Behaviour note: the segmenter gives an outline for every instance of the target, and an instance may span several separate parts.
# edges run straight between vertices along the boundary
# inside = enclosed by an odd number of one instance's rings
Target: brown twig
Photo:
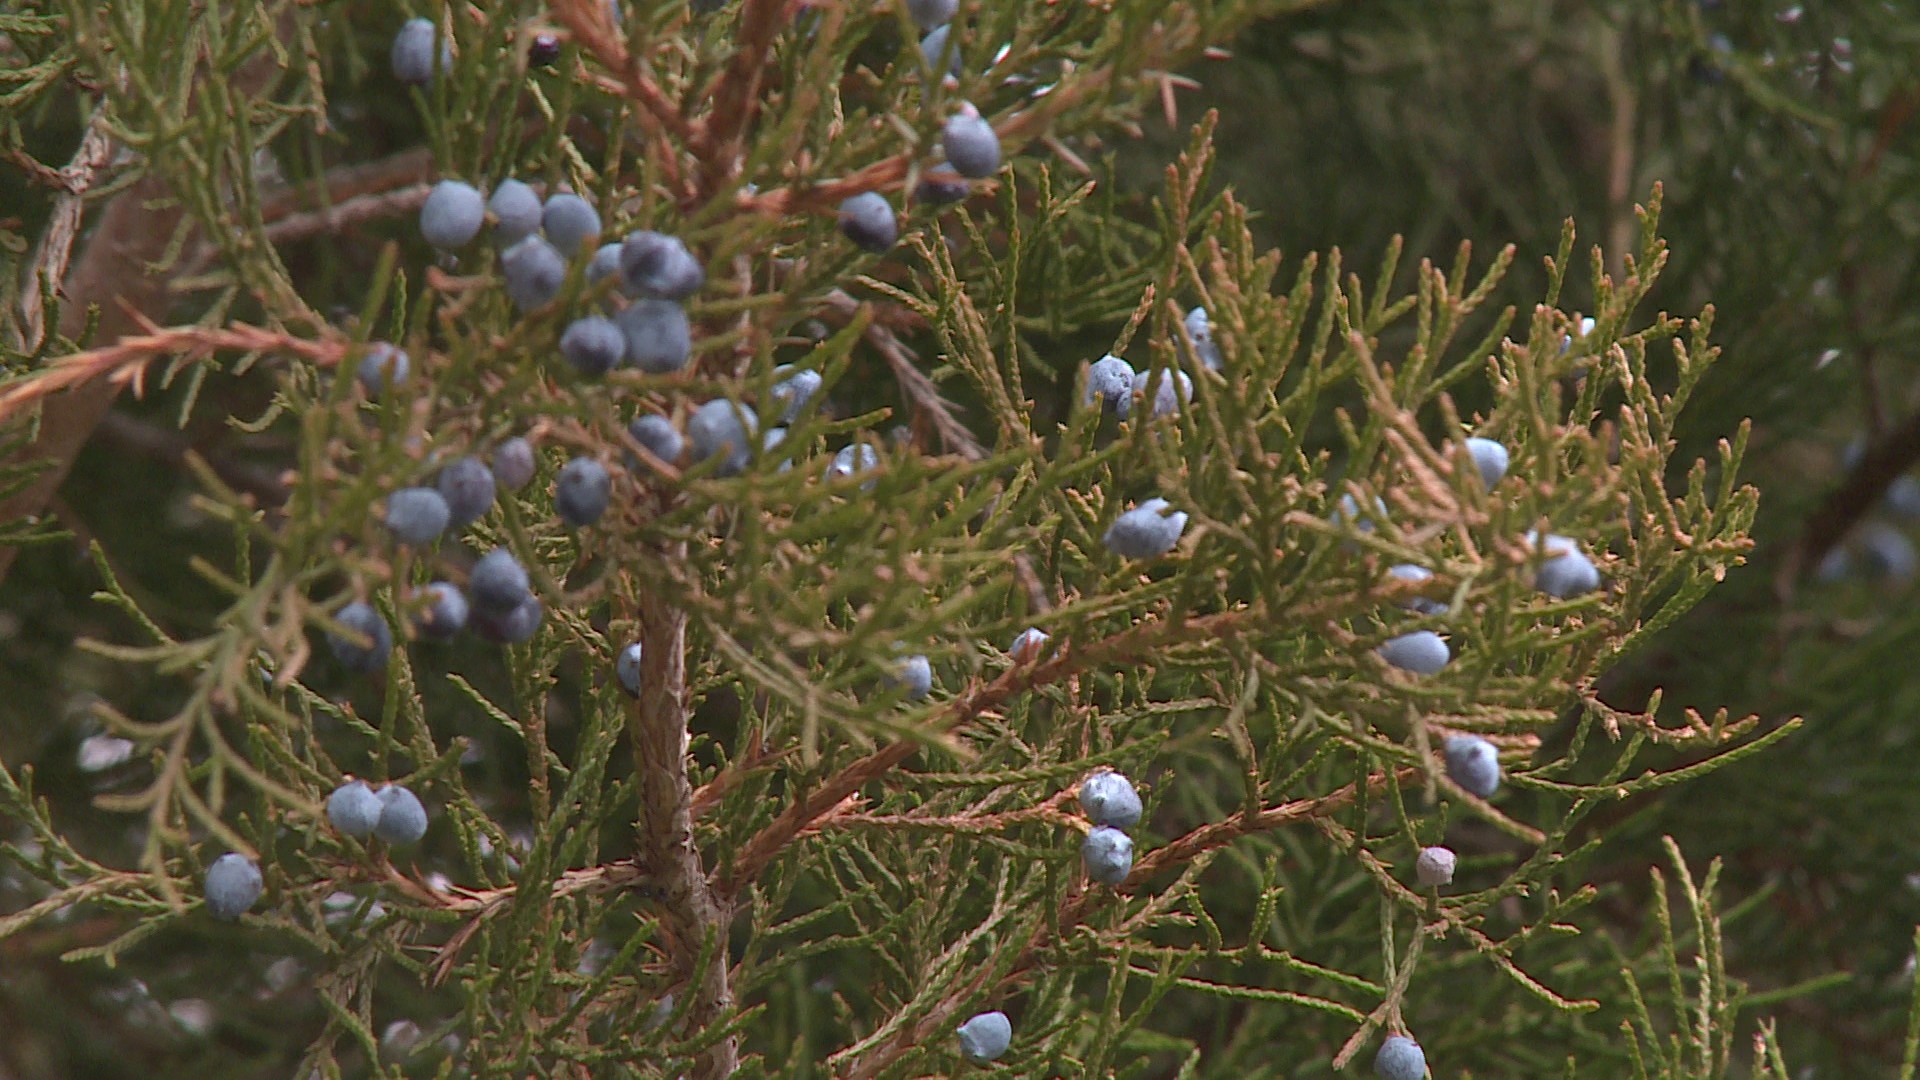
[[[940,714],[930,720],[922,737],[897,740],[849,764],[793,803],[742,847],[732,866],[719,878],[718,891],[730,898],[749,884],[788,845],[862,787],[907,761],[927,738],[952,730],[1033,687],[1048,685],[1113,662],[1142,655],[1185,640],[1229,634],[1252,615],[1250,611],[1230,611],[1173,624],[1150,619],[1125,632],[1079,648],[1063,642],[1051,658],[1037,664],[1015,665],[990,682],[976,683],[949,703]]]
[[[962,1004],[983,996],[998,1000],[1028,980],[1040,967],[1046,951],[1080,924],[1091,904],[1109,895],[1105,889],[1085,888],[1070,890],[1057,907],[1055,919],[1039,922],[1018,957],[989,992],[984,985],[985,975],[949,994],[917,1022],[851,1064],[844,1074],[845,1080],[868,1080],[883,1073],[908,1052],[924,1044],[949,1025]],[[1267,831],[1300,822],[1325,818],[1354,802],[1357,786],[1351,783],[1324,795],[1268,807],[1254,815],[1241,814],[1227,820],[1200,827],[1158,849],[1137,863],[1125,882],[1114,888],[1123,893],[1141,887],[1148,879],[1191,862],[1195,858],[1253,832]],[[1402,785],[1419,780],[1424,774],[1418,768],[1402,767],[1391,774],[1370,774],[1366,783],[1369,795],[1384,789],[1389,782]]]
[[[42,282],[62,283],[70,265],[73,244],[79,235],[85,201],[99,170],[107,164],[115,144],[104,127],[105,111],[103,106],[95,111],[81,144],[67,166],[59,170],[47,170],[42,180],[61,188],[32,265],[23,283],[19,304],[21,319],[16,345],[24,353],[38,349],[45,336]]]
[[[96,386],[109,386],[114,393],[131,383],[138,393],[146,366],[159,357],[178,354],[199,359],[220,351],[249,352],[277,351],[295,353],[321,366],[337,365],[351,347],[344,340],[299,338],[283,332],[238,323],[222,328],[194,327],[158,328],[131,311],[126,317],[150,332],[121,338],[110,345],[71,354],[0,388],[0,423],[4,423],[35,403],[53,404],[62,400],[61,391],[80,392]]]
[[[785,0],[745,0],[736,22],[741,31],[733,56],[702,97],[712,102],[712,109],[694,124],[689,148],[695,160],[702,162],[701,195],[706,198],[735,177],[744,158],[744,137],[760,112],[759,91],[767,69],[767,57],[777,33],[786,21]]]
[[[661,894],[673,963],[679,976],[695,985],[690,1021],[703,1029],[723,1021],[732,1009],[727,943],[731,904],[711,888],[692,834],[692,792],[687,771],[690,736],[685,643],[686,612],[649,593],[639,599],[638,624],[642,653],[642,681],[651,691],[634,701],[628,719],[638,779],[637,863],[650,869]],[[729,1035],[707,1049],[696,1072],[704,1078],[730,1075],[739,1067],[737,1039]],[[685,560],[684,548],[662,552],[663,558]],[[708,954],[704,969],[696,971],[703,951]]]

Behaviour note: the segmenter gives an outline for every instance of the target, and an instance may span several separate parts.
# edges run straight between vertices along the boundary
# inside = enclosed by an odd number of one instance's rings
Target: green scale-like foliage
[[[1096,140],[1128,124],[1166,71],[1263,13],[1251,4],[1000,7],[969,15],[958,87],[929,80],[900,13],[835,6],[796,15],[755,0],[699,15],[676,3],[628,10],[620,40],[579,0],[556,13],[574,35],[560,80],[516,68],[527,5],[436,11],[459,56],[446,77],[409,95],[442,175],[565,183],[595,199],[611,236],[653,226],[686,238],[714,278],[692,303],[697,362],[685,373],[581,379],[553,355],[565,320],[599,302],[576,266],[561,300],[523,319],[511,313],[484,240],[439,267],[415,246],[390,247],[343,296],[360,314],[343,333],[268,235],[254,171],[262,148],[316,150],[330,79],[371,94],[385,37],[319,24],[313,9],[234,13],[167,4],[68,5],[64,64],[128,66],[110,125],[163,176],[212,247],[192,311],[155,383],[182,380],[184,416],[212,371],[272,367],[272,403],[231,423],[289,446],[286,501],[271,513],[203,467],[198,510],[226,528],[227,548],[182,560],[224,609],[194,626],[156,615],[96,548],[101,600],[126,615],[127,636],[91,649],[150,672],[174,697],[97,708],[144,770],[100,805],[144,826],[124,863],[85,852],[34,797],[32,769],[0,769],[6,861],[38,882],[0,931],[22,939],[79,909],[109,928],[70,960],[221,972],[216,1005],[257,1025],[232,1073],[503,1075],[917,1075],[963,1068],[952,1029],[977,1010],[1007,1010],[1015,1042],[996,1067],[1023,1075],[1321,1075],[1361,1068],[1388,1031],[1419,1038],[1437,1075],[1724,1076],[1742,1002],[1721,961],[1712,896],[1673,851],[1687,918],[1627,947],[1602,934],[1584,857],[1619,804],[1756,752],[1794,729],[1689,713],[1678,725],[1603,704],[1594,679],[1690,608],[1745,554],[1758,496],[1736,478],[1747,433],[1730,427],[1707,461],[1672,462],[1680,410],[1716,360],[1710,322],[1645,311],[1666,259],[1652,199],[1615,274],[1596,250],[1580,276],[1599,326],[1576,341],[1559,297],[1576,251],[1570,224],[1518,318],[1505,276],[1517,252],[1402,268],[1397,244],[1363,278],[1336,253],[1298,258],[1257,248],[1243,203],[1210,183],[1212,118],[1198,126],[1151,203],[1119,193]],[[832,211],[854,176],[900,200],[962,96],[998,122],[1014,161],[955,210],[909,205],[899,246],[875,258],[835,235]],[[762,407],[782,363],[822,372],[823,395],[741,473],[631,458],[626,422],[723,397]],[[453,459],[530,431],[541,448],[536,480],[437,548],[399,548],[378,521],[381,499]],[[504,649],[407,641],[420,587],[503,545],[528,563],[547,618],[533,641]],[[1144,788],[1134,873],[1117,889],[1086,880],[1075,785],[1110,764]],[[434,814],[423,845],[392,850],[335,833],[321,805],[343,776],[404,780]],[[1194,399],[1174,416],[1116,421],[1077,406],[1082,363],[1106,351],[1192,375]],[[381,675],[348,679],[321,642],[351,598],[369,599],[403,638]],[[1120,560],[1101,541],[1120,512],[1157,495],[1191,516],[1178,548],[1154,561]],[[229,848],[259,856],[267,892],[235,928],[213,922],[198,902],[202,869]],[[1532,528],[1569,534],[1597,557],[1606,588],[1564,601],[1536,591]],[[594,527],[569,529],[552,512],[552,477],[579,454],[611,467],[614,507]],[[1493,739],[1509,776],[1491,800],[1448,780],[1436,747],[1456,732]],[[370,402],[348,375],[368,338],[403,343],[413,380]],[[1394,634],[1443,631],[1455,659],[1428,678],[1390,669],[1373,650]],[[763,111],[724,140],[756,18],[778,18],[756,89]],[[85,340],[16,360],[27,389],[109,354],[115,343]],[[1458,444],[1471,431],[1511,450],[1510,476],[1488,492]],[[1443,840],[1463,856],[1453,886],[1416,887],[1413,855]],[[1199,371],[1181,316],[1195,302],[1208,310],[1224,370]],[[1427,565],[1442,614],[1413,615],[1388,565]],[[929,656],[936,689],[911,703],[889,679],[902,654]],[[638,637],[650,657],[637,703],[614,682],[614,657]],[[834,450],[864,439],[882,464],[852,479],[826,474]],[[266,57],[281,77],[260,101],[226,76]],[[1387,509],[1364,529],[1334,514],[1342,496]],[[1052,636],[1030,661],[1005,648],[1029,624]],[[150,43],[194,41],[204,69]],[[638,83],[679,105],[664,121]],[[249,994],[298,1005],[247,1011]]]

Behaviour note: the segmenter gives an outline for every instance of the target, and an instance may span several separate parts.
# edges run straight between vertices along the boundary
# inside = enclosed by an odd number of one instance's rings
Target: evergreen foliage
[[[260,449],[252,472],[190,454],[192,536],[157,556],[135,521],[86,539],[101,611],[71,670],[98,693],[84,716],[0,741],[0,942],[25,972],[0,998],[70,1076],[164,1058],[168,1074],[920,1076],[981,1066],[1020,1075],[1325,1075],[1363,1071],[1387,1036],[1414,1037],[1434,1076],[1788,1076],[1770,1009],[1827,987],[1833,971],[1734,970],[1723,933],[1722,868],[1666,839],[1643,893],[1595,873],[1636,808],[1788,756],[1799,723],[1610,693],[1749,555],[1760,499],[1739,477],[1752,429],[1730,411],[1713,306],[1672,286],[1661,186],[1630,172],[1599,246],[1581,248],[1564,204],[1443,242],[1363,237],[1363,268],[1330,243],[1273,250],[1214,141],[1232,109],[1190,123],[1140,184],[1107,151],[1207,48],[1239,40],[1408,42],[1429,23],[1302,1],[962,6],[947,39],[958,76],[921,55],[922,5],[556,1],[387,8],[112,0],[2,16],[4,143],[37,179],[59,174],[40,138],[118,147],[10,233],[0,413],[25,433],[60,392],[117,382]],[[157,181],[170,303],[118,334],[63,318],[55,289],[81,206]],[[461,179],[487,195],[508,178],[582,196],[602,225],[562,275],[508,285],[510,254],[485,240],[434,253],[416,218],[433,180]],[[525,436],[534,474],[431,544],[397,544],[381,508]],[[559,344],[577,318],[684,301],[692,358],[581,375]],[[705,266],[674,299],[621,300],[626,273],[588,276],[595,249],[645,229],[677,239]],[[1113,768],[1145,799],[1119,882],[1088,880],[1079,784]],[[402,848],[331,825],[328,798],[356,778],[420,797],[427,831]],[[977,104],[999,146],[964,200],[916,198],[961,103]],[[1177,408],[1084,406],[1089,364],[1106,354],[1192,384]],[[325,202],[341,169],[421,142],[432,158],[417,184]],[[1171,549],[1125,559],[1102,541],[1123,513],[1154,499],[1185,516]],[[265,890],[234,923],[212,918],[200,883],[227,851],[258,862]],[[389,48],[407,15],[429,16],[453,63],[415,86],[394,81]],[[1476,795],[1450,776],[1441,745],[1464,734],[1499,748],[1500,787]],[[1542,591],[1551,532],[1591,555],[1602,589]],[[1391,667],[1375,650],[1420,630],[1444,635],[1452,659],[1424,676]],[[435,582],[469,586],[472,634],[423,634]],[[882,196],[899,228],[886,246],[841,235],[842,204]],[[556,511],[556,484],[586,465],[610,479],[605,514]],[[410,378],[370,395],[355,374],[378,341],[406,350]],[[1793,113],[1764,72],[1730,62],[1749,105]],[[1419,853],[1443,842],[1458,856],[1450,884],[1420,884]],[[1648,28],[1704,35],[1701,11],[1670,2]],[[1012,1021],[1006,1050],[955,1032],[993,1012]],[[1468,437],[1504,447],[1507,475],[1487,483]],[[665,416],[688,440],[639,441],[639,416]],[[347,662],[379,643],[359,604],[393,636],[383,665]],[[94,458],[75,482],[136,489]],[[30,523],[0,527],[0,544],[48,535]],[[1008,655],[1024,627],[1046,643]]]

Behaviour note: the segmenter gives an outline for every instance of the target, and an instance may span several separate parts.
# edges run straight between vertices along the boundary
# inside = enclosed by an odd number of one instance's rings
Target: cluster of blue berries
[[[415,794],[404,786],[388,784],[376,790],[363,781],[353,780],[342,785],[329,795],[326,806],[329,820],[340,833],[358,839],[377,837],[390,845],[401,846],[416,843],[424,836],[428,826],[428,816],[423,804]]]
[[[1122,773],[1102,770],[1087,777],[1079,785],[1078,800],[1082,812],[1094,826],[1082,841],[1082,857],[1089,879],[1110,885],[1117,885],[1125,881],[1133,866],[1133,841],[1125,831],[1138,823],[1143,815],[1143,804],[1133,785]]]

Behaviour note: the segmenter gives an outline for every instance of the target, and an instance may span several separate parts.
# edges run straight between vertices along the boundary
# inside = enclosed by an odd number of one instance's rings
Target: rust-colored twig
[[[147,364],[161,357],[176,354],[200,359],[219,351],[278,351],[298,354],[320,366],[336,365],[351,347],[346,340],[301,338],[279,331],[239,323],[222,328],[193,327],[157,328],[137,316],[130,316],[146,326],[148,333],[122,337],[113,344],[65,356],[40,370],[0,388],[0,424],[12,419],[24,409],[64,391],[76,391],[96,382],[118,389],[132,383],[138,391]]]
[[[638,778],[637,862],[648,869],[660,892],[672,962],[679,976],[693,985],[692,1023],[704,1028],[723,1021],[733,1008],[727,946],[731,900],[711,888],[693,837],[693,796],[687,771],[690,736],[685,642],[686,612],[649,593],[639,599],[638,624],[642,653],[642,681],[650,690],[632,704],[628,724]],[[707,1049],[696,1072],[703,1077],[724,1077],[738,1069],[738,1040],[729,1035]],[[684,547],[661,552],[663,559],[685,560]],[[703,951],[709,956],[704,968],[697,970]]]

